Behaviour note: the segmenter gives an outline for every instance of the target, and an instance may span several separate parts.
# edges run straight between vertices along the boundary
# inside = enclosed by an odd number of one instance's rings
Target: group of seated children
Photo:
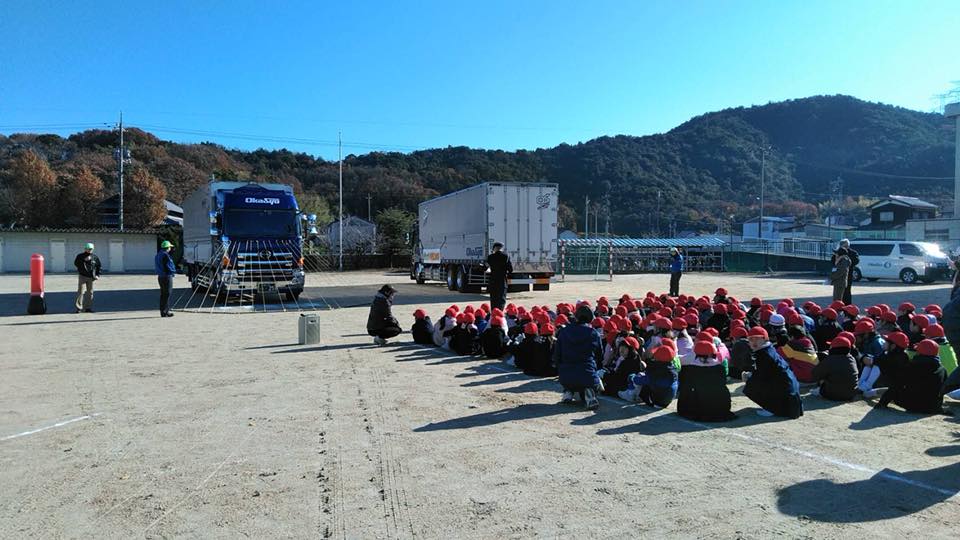
[[[719,287],[713,298],[648,294],[636,299],[625,293],[613,307],[605,296],[598,299],[595,306],[589,300],[528,309],[511,304],[501,309],[450,306],[435,323],[421,308],[414,312],[413,338],[416,343],[441,347],[459,354],[502,358],[532,376],[557,376],[564,390],[562,402],[582,401],[590,409],[598,407],[598,393],[662,408],[677,400],[677,414],[696,421],[724,421],[733,418],[728,378],[745,381],[744,394],[760,406],[759,416],[802,417],[801,383],[815,386],[810,393],[831,400],[848,401],[858,397],[879,398],[875,407],[886,407],[890,402],[916,413],[944,413],[943,396],[960,399],[960,372],[953,349],[945,339],[940,306],[930,304],[920,313],[907,301],[894,310],[883,303],[862,311],[856,306],[836,301],[824,308],[811,301],[798,305],[788,298],[775,306],[753,297],[746,306]]]

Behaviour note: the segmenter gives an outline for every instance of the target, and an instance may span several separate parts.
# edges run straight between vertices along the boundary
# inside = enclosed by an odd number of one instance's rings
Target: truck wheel
[[[417,263],[414,268],[415,278],[417,284],[421,285],[426,282],[426,278],[424,272],[425,269],[421,263]]]
[[[907,268],[901,271],[900,276],[901,281],[906,284],[912,284],[916,282],[918,278],[917,272],[910,268]]]
[[[862,273],[859,268],[854,268],[851,275],[853,281],[855,282],[859,282],[863,278]]]
[[[450,266],[447,270],[446,280],[447,284],[448,291],[457,291],[457,284],[456,280],[457,276],[457,266]]]
[[[478,293],[481,291],[481,287],[470,284],[470,278],[474,270],[465,266],[461,266],[458,271],[457,278],[458,285],[457,289],[462,293]]]

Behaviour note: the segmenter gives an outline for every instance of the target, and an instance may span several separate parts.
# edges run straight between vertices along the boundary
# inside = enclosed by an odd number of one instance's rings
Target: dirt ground
[[[874,411],[867,402],[836,404],[814,397],[805,397],[806,416],[794,422],[760,418],[737,384],[731,384],[738,420],[722,425],[697,424],[676,416],[674,407],[658,411],[608,398],[596,413],[560,404],[556,381],[529,378],[496,361],[455,356],[409,344],[408,334],[379,349],[365,333],[366,306],[380,282],[400,283],[396,314],[406,326],[416,306],[437,315],[452,301],[480,303],[482,297],[450,293],[438,285],[416,286],[403,275],[368,272],[313,276],[300,304],[321,310],[322,344],[297,346],[297,312],[269,304],[269,313],[238,314],[181,303],[174,319],[158,318],[153,276],[109,276],[98,282],[96,313],[77,315],[71,309],[74,276],[47,276],[49,315],[25,316],[27,276],[0,276],[0,501],[0,538],[256,537],[441,538],[612,537],[786,538],[893,537],[955,538],[960,486],[960,417],[921,417],[896,410]],[[763,277],[721,274],[685,275],[682,292],[709,293],[722,284],[738,297],[825,299],[830,289],[811,276]],[[668,277],[647,275],[555,284],[550,292],[516,295],[511,300],[526,304],[665,290]],[[948,286],[871,283],[853,288],[858,303],[945,302]],[[187,283],[180,277],[175,300]]]

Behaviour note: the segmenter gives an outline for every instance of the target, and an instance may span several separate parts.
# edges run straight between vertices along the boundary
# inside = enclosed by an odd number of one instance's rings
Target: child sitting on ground
[[[537,324],[532,322],[527,322],[521,329],[521,333],[512,340],[508,346],[508,350],[512,355],[511,359],[507,359],[507,363],[523,370],[526,370],[528,365],[532,364],[535,353],[535,342],[537,338],[538,330]]]
[[[414,311],[415,322],[410,330],[415,344],[430,345],[434,345],[433,335],[435,330],[430,318],[423,309],[418,309]]]
[[[901,370],[886,374],[889,386],[875,407],[883,408],[892,402],[902,407],[909,412],[928,414],[946,414],[943,408],[943,386],[946,379],[946,373],[938,358],[939,345],[931,340],[924,340],[916,345],[917,355]]]
[[[630,374],[644,371],[645,365],[640,356],[641,340],[632,336],[624,338],[619,344],[617,360],[609,368],[598,370],[598,375],[603,382],[604,393],[611,396],[617,396],[619,392],[628,389],[628,378]]]
[[[674,362],[677,352],[669,345],[661,345],[653,348],[651,361],[646,365],[646,370],[635,374],[629,377],[627,389],[619,393],[620,398],[630,401],[640,401],[650,406],[664,408],[670,405],[675,397],[678,389],[678,372]]]
[[[460,322],[450,335],[450,349],[457,354],[463,356],[472,355],[477,353],[477,339],[478,335],[476,327],[474,324],[475,319],[473,313],[468,313],[464,312],[461,316]]]
[[[679,375],[677,401],[677,411],[679,415],[692,420],[708,422],[727,421],[736,417],[731,411],[731,397],[726,384],[726,372],[723,365],[717,356],[717,350],[712,340],[708,338],[699,340],[694,344],[694,357],[684,362]]]
[[[523,369],[525,374],[533,376],[544,377],[551,377],[557,374],[553,361],[552,355],[555,341],[554,334],[555,329],[553,324],[549,322],[545,322],[538,327],[539,336],[530,340],[530,358],[524,361]]]
[[[811,391],[810,395],[819,395],[827,399],[837,401],[851,401],[857,394],[858,370],[856,361],[851,354],[852,345],[848,338],[838,336],[831,342],[829,352],[822,361],[813,367],[811,374],[814,381],[819,383],[819,387]]]
[[[488,326],[480,335],[480,342],[481,348],[486,357],[491,358],[500,358],[507,353],[508,338],[507,335],[507,325],[505,319],[499,316],[493,316]]]

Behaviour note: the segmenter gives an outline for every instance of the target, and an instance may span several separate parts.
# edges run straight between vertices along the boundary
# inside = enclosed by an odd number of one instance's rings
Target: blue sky
[[[176,141],[210,140],[235,148],[287,148],[335,159],[337,130],[342,129],[346,153],[464,145],[483,148],[536,148],[583,141],[605,134],[642,135],[666,131],[693,116],[718,109],[820,94],[846,94],[920,110],[935,107],[932,95],[946,91],[960,76],[960,11],[953,1],[569,1],[455,2],[431,2],[84,2],[62,1],[2,2],[0,11],[0,132],[41,131],[69,134],[86,126],[114,122],[121,108],[127,122]]]

